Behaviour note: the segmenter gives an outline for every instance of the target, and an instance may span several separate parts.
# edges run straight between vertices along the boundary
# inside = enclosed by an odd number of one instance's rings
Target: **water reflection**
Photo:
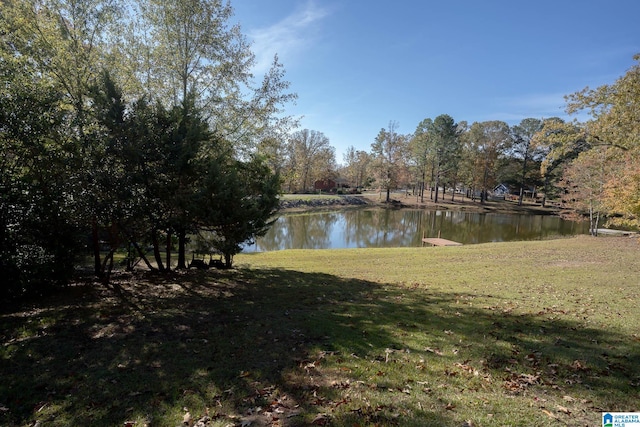
[[[420,246],[423,234],[427,237],[435,237],[440,234],[443,238],[467,244],[504,241],[533,240],[557,236],[583,234],[588,232],[586,224],[566,221],[554,216],[507,214],[486,214],[451,211],[365,209],[336,212],[323,212],[299,215],[283,215],[274,224],[266,235],[258,240],[256,244],[245,248],[245,252],[290,249],[325,249],[332,248]]]

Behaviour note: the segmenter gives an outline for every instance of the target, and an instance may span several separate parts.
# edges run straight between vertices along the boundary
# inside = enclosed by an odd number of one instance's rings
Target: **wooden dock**
[[[438,237],[436,238],[422,238],[422,242],[425,243],[429,244],[433,246],[462,246],[462,243],[456,242]]]

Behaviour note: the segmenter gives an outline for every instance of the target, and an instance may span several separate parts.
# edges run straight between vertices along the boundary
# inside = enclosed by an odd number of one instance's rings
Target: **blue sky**
[[[398,0],[394,2],[373,0],[230,0],[235,10],[234,22],[239,22],[257,57],[256,75],[264,74],[276,52],[287,71],[286,77],[299,98],[296,104],[287,106],[287,115],[302,116],[301,127],[323,132],[336,149],[336,160],[342,164],[344,150],[349,146],[368,151],[378,132],[395,120],[401,133],[412,133],[421,120],[448,113],[457,121],[503,120],[513,126],[525,118],[569,117],[564,113],[564,96],[582,89],[612,83],[634,64],[633,55],[640,52],[640,0],[439,0]]]

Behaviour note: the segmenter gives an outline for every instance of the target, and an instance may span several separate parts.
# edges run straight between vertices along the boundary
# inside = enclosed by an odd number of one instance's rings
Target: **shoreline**
[[[543,207],[539,205],[525,202],[521,207],[516,202],[508,201],[487,201],[483,204],[459,195],[459,199],[451,201],[450,195],[436,203],[427,198],[424,202],[417,201],[415,196],[409,196],[405,193],[396,192],[391,194],[391,203],[384,202],[386,195],[382,193],[367,192],[362,194],[348,195],[299,195],[299,198],[294,195],[288,195],[281,202],[279,213],[289,213],[354,208],[373,207],[393,209],[415,209],[460,211],[476,213],[494,213],[517,214],[546,215],[559,215],[560,209],[553,207]]]

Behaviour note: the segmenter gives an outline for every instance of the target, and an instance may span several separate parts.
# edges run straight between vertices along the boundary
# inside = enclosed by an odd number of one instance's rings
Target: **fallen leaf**
[[[444,353],[440,350],[436,348],[437,349],[432,349],[428,347],[425,350],[428,352],[433,353],[437,355],[442,356]]]
[[[327,415],[323,414],[319,414],[313,419],[312,424],[313,425],[327,425],[329,421],[329,419]]]
[[[571,413],[571,411],[567,408],[560,405],[558,405],[557,408],[558,411],[568,415],[572,414]]]
[[[186,412],[184,416],[183,417],[183,425],[190,426],[191,424],[191,416],[190,412]]]

